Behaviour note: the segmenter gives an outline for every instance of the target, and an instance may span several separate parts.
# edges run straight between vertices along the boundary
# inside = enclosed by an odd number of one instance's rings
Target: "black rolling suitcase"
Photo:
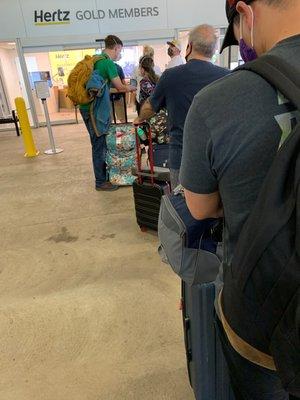
[[[184,335],[188,370],[190,382],[194,392],[196,400],[234,400],[235,398],[230,385],[228,370],[222,350],[222,346],[215,327],[214,318],[215,283],[210,283],[191,286],[182,281],[182,308]]]
[[[158,220],[162,196],[170,192],[170,187],[168,182],[164,180],[166,174],[162,172],[161,177],[158,169],[154,169],[153,149],[151,130],[150,128],[148,132],[149,148],[149,171],[142,171],[142,154],[138,134],[136,129],[136,143],[137,165],[137,171],[136,173],[138,177],[133,183],[133,192],[135,205],[135,209],[137,221],[138,224],[142,230],[146,230],[148,228],[157,231],[158,227]]]

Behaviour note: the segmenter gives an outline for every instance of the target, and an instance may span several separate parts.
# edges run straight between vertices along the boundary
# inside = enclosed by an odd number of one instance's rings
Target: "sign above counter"
[[[0,27],[1,25],[0,40],[9,40],[17,38],[53,37],[71,35],[99,35],[114,33],[163,30],[170,29],[184,29],[202,23],[209,23],[216,26],[222,26],[226,25],[224,6],[224,0],[211,0],[207,3],[202,0],[91,0],[53,0],[49,1],[37,0],[26,0],[26,2],[15,0],[1,0]]]

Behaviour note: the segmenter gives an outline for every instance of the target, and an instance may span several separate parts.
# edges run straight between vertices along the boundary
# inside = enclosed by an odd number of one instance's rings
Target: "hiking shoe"
[[[96,190],[99,191],[115,191],[119,189],[119,186],[111,184],[110,182],[105,182],[105,183],[98,187],[96,187]]]

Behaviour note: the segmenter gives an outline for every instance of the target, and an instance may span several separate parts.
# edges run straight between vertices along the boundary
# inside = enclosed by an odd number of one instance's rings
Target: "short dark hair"
[[[116,45],[121,45],[123,48],[123,43],[120,38],[114,35],[109,35],[105,38],[104,43],[105,41],[105,48],[109,49],[113,49]]]
[[[265,0],[263,1],[269,5],[279,6],[283,4],[286,1],[284,0]]]
[[[259,0],[270,6],[279,7],[284,5],[285,3],[286,5],[287,0]],[[233,21],[235,24],[239,24],[240,22],[240,15],[237,11]],[[258,0],[254,0],[248,3],[250,5],[255,1],[257,1]]]

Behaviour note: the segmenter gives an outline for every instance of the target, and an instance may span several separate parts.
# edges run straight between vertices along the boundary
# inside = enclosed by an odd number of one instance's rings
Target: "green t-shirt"
[[[103,78],[105,80],[109,83],[114,79],[118,77],[118,72],[115,63],[111,60],[107,54],[103,52],[100,56],[105,58],[100,60],[95,63],[94,70],[97,70],[99,73]],[[80,109],[85,110],[89,110],[89,104],[82,104],[84,105],[80,105]]]

